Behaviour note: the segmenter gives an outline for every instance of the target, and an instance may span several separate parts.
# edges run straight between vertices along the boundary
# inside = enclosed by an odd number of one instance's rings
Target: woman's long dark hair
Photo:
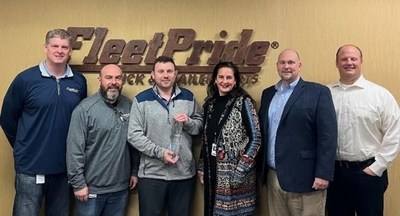
[[[236,84],[233,88],[231,92],[229,92],[229,95],[235,98],[244,95],[249,98],[250,98],[253,104],[255,104],[255,102],[253,98],[241,87],[241,79],[239,70],[237,66],[231,62],[225,61],[220,61],[214,68],[212,73],[212,77],[210,81],[207,86],[207,96],[204,101],[205,101],[204,105],[208,104],[212,99],[216,98],[219,94],[217,86],[215,85],[215,81],[217,77],[219,69],[224,68],[228,68],[232,69]]]

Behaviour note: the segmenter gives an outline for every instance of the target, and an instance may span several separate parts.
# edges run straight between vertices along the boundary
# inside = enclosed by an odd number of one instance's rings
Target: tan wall
[[[0,15],[0,43],[1,47],[0,58],[0,96],[1,102],[8,87],[15,75],[24,69],[40,62],[44,57],[43,51],[44,35],[48,29],[83,26],[88,27],[105,27],[109,29],[106,39],[122,39],[126,40],[139,39],[151,40],[155,32],[167,33],[170,28],[193,28],[197,33],[196,39],[219,40],[218,32],[225,29],[229,34],[227,40],[237,40],[242,29],[255,29],[251,41],[259,40],[278,41],[280,45],[278,50],[270,49],[267,54],[267,58],[263,65],[259,82],[247,89],[259,103],[261,90],[277,81],[274,63],[279,52],[285,48],[293,48],[299,51],[303,62],[302,78],[326,84],[339,78],[334,63],[334,55],[339,46],[348,43],[357,44],[364,52],[364,73],[367,78],[387,88],[395,95],[396,99],[400,99],[398,66],[397,62],[400,55],[400,43],[398,39],[400,31],[400,21],[398,17],[400,2],[396,0],[356,0],[352,1],[340,0],[333,1],[323,0],[283,0],[279,1],[269,0],[201,0],[160,1],[152,0],[142,1],[124,0],[114,1],[108,0],[98,1],[92,0],[82,1],[72,0],[63,2],[46,0],[29,1],[15,0],[1,0]],[[1,194],[0,215],[11,215],[14,191],[14,173],[12,151],[3,133],[0,133],[0,188]],[[390,170],[390,185],[386,194],[385,215],[390,216],[400,215],[395,195],[400,193],[399,159]],[[197,186],[193,215],[202,215],[202,200],[201,185]],[[123,93],[131,97],[148,86],[126,86]],[[132,193],[128,215],[137,215],[137,193]],[[89,83],[89,95],[97,90],[98,84],[95,75],[86,75]],[[205,95],[205,87],[188,86],[202,102]],[[71,64],[81,64],[86,51],[74,52]],[[259,215],[268,215],[266,206],[265,189],[261,193],[261,205]],[[183,65],[188,53],[180,53],[175,56],[177,64]],[[203,66],[207,56],[202,57]],[[197,144],[196,151],[200,148]]]

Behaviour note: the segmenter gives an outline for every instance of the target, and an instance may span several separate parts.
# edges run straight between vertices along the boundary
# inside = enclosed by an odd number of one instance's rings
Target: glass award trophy
[[[171,137],[170,150],[174,152],[174,156],[177,156],[179,152],[180,142],[180,141],[182,134],[182,126],[183,126],[181,122],[174,121],[172,126],[171,133]]]

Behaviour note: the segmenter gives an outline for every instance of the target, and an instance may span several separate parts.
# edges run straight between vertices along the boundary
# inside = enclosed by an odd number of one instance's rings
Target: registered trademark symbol
[[[271,44],[271,48],[276,49],[279,47],[279,43],[277,41],[273,41]]]
[[[220,37],[223,38],[225,38],[227,35],[227,31],[226,30],[222,30],[220,33]]]

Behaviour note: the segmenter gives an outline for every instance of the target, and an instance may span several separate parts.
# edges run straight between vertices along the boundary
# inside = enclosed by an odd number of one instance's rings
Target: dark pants
[[[335,167],[334,180],[329,185],[327,197],[327,208],[329,216],[354,216],[356,212],[358,216],[383,216],[384,202],[384,193],[388,185],[387,171],[385,171],[381,177],[377,176],[371,176],[361,171],[371,163],[367,162],[358,162],[342,163],[336,162]]]
[[[15,182],[15,188],[16,192],[14,201],[13,212],[13,216],[38,216],[40,211],[43,196],[45,200],[45,216],[68,216],[70,207],[70,188],[68,184],[67,174],[45,175],[45,184],[36,184],[36,175],[32,175],[16,173]]]
[[[163,213],[165,205],[167,208],[168,216],[190,216],[191,203],[193,195],[195,183],[195,177],[185,180],[181,180],[169,181],[153,179],[144,178],[140,178],[138,183],[139,201],[139,208],[140,216],[161,216]]]

